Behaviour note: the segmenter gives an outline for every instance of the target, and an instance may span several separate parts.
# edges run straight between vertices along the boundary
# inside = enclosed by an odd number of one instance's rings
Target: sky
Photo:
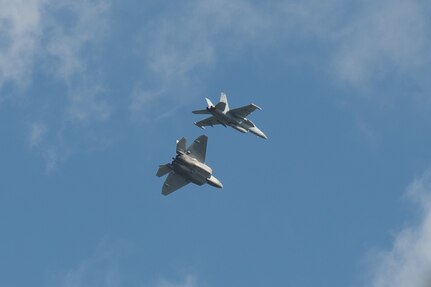
[[[124,0],[0,0],[0,286],[81,287],[193,287],[236,286],[431,287],[431,84],[431,4],[425,0],[340,1],[294,0],[255,1],[189,0],[178,2]],[[203,133],[209,137],[206,161],[225,188],[189,185],[167,197],[160,195],[164,178],[155,177],[158,165],[167,163],[175,153],[175,141],[184,136],[190,142]],[[190,112],[205,107],[205,96],[216,102],[221,92],[226,92],[231,108],[253,103],[263,108],[248,117],[268,136],[268,140],[219,126],[202,130],[192,124],[203,117]]]

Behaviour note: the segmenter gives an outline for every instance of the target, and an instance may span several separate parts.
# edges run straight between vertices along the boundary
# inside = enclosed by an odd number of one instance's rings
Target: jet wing
[[[190,146],[187,151],[187,154],[200,162],[205,162],[205,160],[207,144],[208,137],[204,135],[202,135],[196,139]]]
[[[190,181],[180,176],[173,172],[171,172],[167,177],[162,188],[162,194],[166,196],[184,186],[191,182]]]
[[[205,126],[213,126],[221,123],[213,116],[210,117],[205,119],[198,122],[195,122],[195,125],[201,128]]]
[[[256,110],[256,109],[261,110],[261,108],[254,104],[251,104],[238,108],[230,110],[229,113],[240,118],[244,118],[248,116],[248,115]]]

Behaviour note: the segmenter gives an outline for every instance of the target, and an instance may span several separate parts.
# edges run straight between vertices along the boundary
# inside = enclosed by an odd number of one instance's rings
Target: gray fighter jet
[[[172,162],[164,165],[160,165],[156,175],[160,177],[168,174],[167,178],[162,188],[162,194],[166,196],[191,182],[200,185],[207,183],[215,187],[219,188],[223,187],[222,183],[212,175],[212,169],[204,163],[205,161],[207,143],[208,137],[204,135],[200,135],[186,150],[186,140],[184,137],[180,140],[177,141],[176,152],[176,157],[174,157]]]
[[[192,112],[195,114],[211,114],[212,116],[203,120],[194,123],[197,127],[203,128],[206,126],[213,126],[219,124],[225,126],[229,126],[243,133],[250,132],[264,139],[267,139],[267,136],[258,128],[254,124],[254,123],[246,118],[249,114],[256,110],[256,109],[261,110],[261,108],[254,104],[250,104],[242,107],[230,110],[226,94],[222,93],[221,94],[219,103],[215,105],[206,97],[207,107],[205,110],[197,110]]]

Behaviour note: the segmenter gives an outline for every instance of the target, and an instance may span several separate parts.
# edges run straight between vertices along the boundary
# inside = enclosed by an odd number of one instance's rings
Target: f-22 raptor
[[[229,126],[243,133],[250,132],[264,139],[267,139],[267,137],[260,129],[256,127],[254,123],[246,118],[249,114],[256,110],[256,109],[260,110],[262,109],[253,103],[239,108],[233,109],[229,109],[227,97],[225,93],[221,93],[220,99],[219,103],[215,105],[206,97],[207,107],[205,110],[196,110],[192,112],[195,114],[211,114],[212,116],[203,120],[194,123],[197,127],[203,128],[206,126],[213,126],[219,124],[225,126]]]
[[[162,194],[166,196],[191,182],[200,185],[207,183],[215,187],[219,188],[223,187],[222,183],[212,175],[212,169],[204,163],[205,161],[207,143],[208,137],[204,135],[201,135],[186,149],[186,140],[184,137],[177,141],[176,152],[176,157],[174,157],[172,162],[164,165],[160,165],[156,175],[160,177],[168,174],[167,178],[162,188]]]

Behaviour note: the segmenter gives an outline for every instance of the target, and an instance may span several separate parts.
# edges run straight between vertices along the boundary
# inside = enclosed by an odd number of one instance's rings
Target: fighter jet
[[[256,110],[256,109],[261,110],[261,108],[254,104],[250,104],[242,107],[230,110],[229,107],[227,97],[225,93],[221,93],[220,99],[219,103],[215,105],[206,97],[207,107],[205,110],[196,110],[192,112],[195,114],[211,114],[212,116],[203,120],[194,123],[197,127],[203,128],[206,126],[213,126],[219,124],[225,126],[229,126],[243,133],[250,132],[264,139],[267,139],[267,136],[258,128],[254,124],[254,123],[246,118],[249,114]]]
[[[176,150],[176,157],[174,157],[172,162],[164,165],[160,165],[156,175],[160,177],[168,174],[167,178],[162,188],[162,194],[166,196],[191,182],[200,186],[206,183],[218,188],[222,188],[223,186],[221,182],[212,175],[212,170],[208,165],[204,164],[205,160],[207,143],[208,137],[204,135],[200,135],[186,150],[186,140],[184,137],[177,141]]]

